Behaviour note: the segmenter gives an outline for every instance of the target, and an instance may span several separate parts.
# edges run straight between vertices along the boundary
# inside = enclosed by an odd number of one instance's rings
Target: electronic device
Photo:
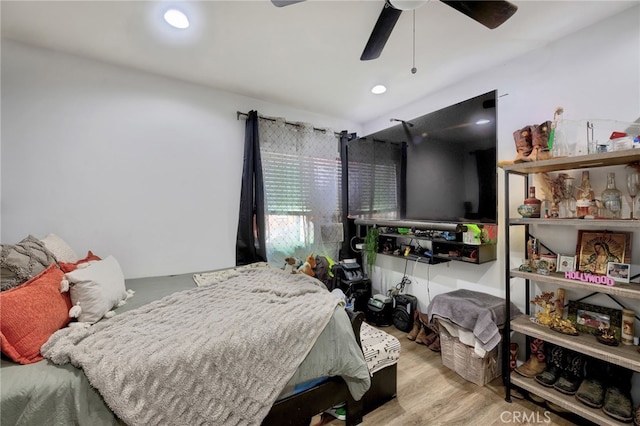
[[[334,265],[334,275],[338,280],[349,281],[360,281],[364,279],[364,276],[362,268],[359,264],[354,261],[352,262],[342,263]]]
[[[369,299],[367,308],[366,317],[367,321],[377,326],[384,327],[392,325],[393,307],[393,298],[381,294],[377,294]]]
[[[348,215],[355,217],[365,217],[370,220],[401,221],[421,221],[438,223],[498,223],[497,206],[497,164],[496,91],[492,91],[411,120],[414,125],[407,133],[401,124],[350,141],[347,148],[349,161],[348,172],[358,178],[362,185],[349,185]],[[482,136],[459,137],[459,130],[479,130],[475,123],[478,115],[491,121],[482,127]],[[355,164],[384,164],[389,166],[376,168],[373,174],[369,168],[357,168]],[[371,194],[386,194],[383,200],[374,199]],[[385,141],[385,149],[378,149],[378,144],[372,141]],[[453,150],[453,140],[458,142]]]
[[[393,298],[394,306],[392,317],[392,321],[394,326],[401,331],[408,332],[412,329],[414,320],[414,314],[417,308],[417,299],[415,296],[408,294],[398,294]]]

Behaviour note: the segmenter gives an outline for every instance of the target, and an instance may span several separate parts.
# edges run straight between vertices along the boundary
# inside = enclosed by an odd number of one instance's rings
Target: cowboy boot
[[[548,146],[551,128],[551,121],[547,121],[539,125],[531,126],[532,140],[532,151],[528,158],[531,161],[550,159],[551,157]]]
[[[421,328],[421,323],[419,319],[418,312],[419,311],[415,311],[414,314],[413,329],[407,334],[407,338],[410,340],[415,341],[418,334]]]
[[[546,368],[545,355],[545,344],[543,340],[539,339],[530,339],[529,348],[530,346],[530,358],[521,365],[515,368],[516,372],[523,376],[531,378],[543,372]]]
[[[518,344],[514,342],[510,342],[510,371],[514,371],[517,366],[518,348]]]
[[[419,333],[415,340],[416,343],[430,347],[437,339],[439,342],[439,333],[435,330],[439,330],[432,325],[438,323],[435,321],[430,324],[423,324]]]
[[[584,377],[584,356],[576,352],[568,350],[565,350],[565,354],[563,368],[557,381],[553,385],[554,388],[562,393],[570,395],[574,395],[578,389]]]
[[[632,371],[616,365],[611,365],[607,383],[602,410],[607,415],[617,420],[624,422],[631,422],[633,419],[633,407],[630,393],[631,389],[631,383]]]
[[[603,406],[605,390],[605,384],[609,371],[609,363],[593,358],[587,358],[585,369],[586,373],[585,378],[580,385],[575,395],[578,400],[588,406],[595,408],[600,408]]]
[[[544,386],[549,387],[553,386],[560,376],[563,367],[564,359],[564,353],[565,349],[559,346],[552,346],[548,353],[549,353],[547,360],[547,366],[543,372],[535,376],[536,381]]]
[[[427,329],[427,327],[422,326],[419,331],[415,339],[414,339],[416,343],[420,344],[425,345],[428,340]]]
[[[529,156],[532,151],[532,139],[530,126],[527,126],[519,130],[516,130],[513,134],[517,152],[517,155],[513,162],[518,163],[530,161]]]

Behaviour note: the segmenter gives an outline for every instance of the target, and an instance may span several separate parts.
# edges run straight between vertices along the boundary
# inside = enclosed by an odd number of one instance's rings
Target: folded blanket
[[[427,311],[429,320],[436,316],[446,319],[459,326],[472,331],[474,335],[481,343],[482,348],[486,351],[492,350],[501,340],[499,329],[504,326],[505,318],[505,299],[485,293],[462,289],[435,296],[429,306]],[[511,302],[511,319],[523,313]]]
[[[41,349],[43,356],[58,364],[70,363],[83,369],[91,384],[99,391],[110,408],[128,425],[237,425],[242,424],[259,425],[285,384],[297,369],[332,316],[338,302],[320,282],[303,274],[286,274],[275,268],[244,269],[232,278],[177,293],[86,328],[70,327],[56,332]]]

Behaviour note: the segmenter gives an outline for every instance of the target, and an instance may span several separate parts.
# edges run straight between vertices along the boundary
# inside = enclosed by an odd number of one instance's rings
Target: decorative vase
[[[529,217],[534,218],[540,218],[541,208],[541,200],[536,198],[535,190],[535,186],[529,186],[529,198],[524,200],[524,205],[528,205],[533,207],[533,211]]]

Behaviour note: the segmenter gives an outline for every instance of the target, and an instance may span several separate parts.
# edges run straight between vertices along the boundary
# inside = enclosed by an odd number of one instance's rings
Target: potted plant
[[[379,230],[376,226],[368,227],[367,233],[365,239],[365,246],[366,262],[368,266],[368,273],[370,277],[372,274],[372,268],[375,263],[378,251],[378,244]]]

